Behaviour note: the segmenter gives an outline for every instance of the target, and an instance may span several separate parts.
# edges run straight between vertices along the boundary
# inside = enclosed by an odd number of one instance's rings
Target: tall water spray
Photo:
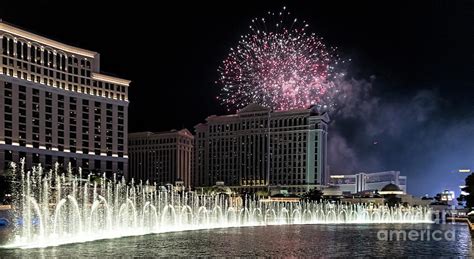
[[[429,209],[420,207],[391,207],[361,204],[339,204],[308,202],[264,202],[249,196],[243,197],[236,197],[225,195],[207,195],[196,192],[177,192],[173,190],[162,190],[154,184],[140,182],[127,184],[125,179],[108,179],[104,176],[99,179],[92,179],[90,175],[83,176],[81,170],[74,176],[69,166],[66,174],[60,174],[57,165],[53,169],[45,173],[40,165],[25,173],[23,164],[19,168],[14,207],[17,222],[14,236],[8,247],[40,247],[126,236],[175,231],[217,228],[290,224],[329,224],[352,223],[420,223],[431,222],[431,213]]]

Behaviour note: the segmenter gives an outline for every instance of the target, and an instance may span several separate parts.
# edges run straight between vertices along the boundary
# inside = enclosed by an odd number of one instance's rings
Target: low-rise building
[[[365,173],[363,172],[352,175],[331,175],[330,177],[329,184],[332,185],[339,186],[340,190],[344,193],[357,193],[368,190],[380,190],[388,184],[394,184],[398,186],[405,194],[407,189],[407,176],[401,176],[399,171],[385,171],[383,172]]]

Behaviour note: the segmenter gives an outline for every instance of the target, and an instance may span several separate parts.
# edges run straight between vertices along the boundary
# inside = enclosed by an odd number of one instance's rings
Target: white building
[[[71,163],[74,168],[81,167],[86,171],[127,173],[127,137],[128,89],[130,81],[102,74],[100,70],[100,62],[99,53],[67,45],[26,31],[0,21],[0,171],[4,170],[11,161],[17,162],[25,156],[27,168],[40,163],[47,168],[58,162],[64,167]]]
[[[340,190],[344,193],[356,193],[369,190],[376,190],[380,191],[385,185],[392,183],[398,186],[405,194],[407,189],[407,176],[400,176],[400,171],[383,171],[385,172],[365,173],[361,172],[353,175],[331,175],[329,183],[331,185],[339,186]]]
[[[196,125],[195,148],[196,152],[195,163],[194,187],[212,186],[219,181],[223,181],[226,185],[238,190],[252,192],[274,188],[284,188],[293,193],[301,193],[326,183],[327,124],[330,120],[326,113],[320,114],[314,109],[300,109],[285,111],[272,111],[256,104],[250,104],[236,114],[221,116],[209,116],[204,123]]]

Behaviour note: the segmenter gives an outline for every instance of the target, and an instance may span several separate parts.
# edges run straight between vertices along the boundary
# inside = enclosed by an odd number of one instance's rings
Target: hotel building
[[[128,89],[130,81],[102,74],[100,70],[100,58],[99,53],[70,46],[24,30],[0,21],[0,52],[1,56],[0,77],[0,170],[6,169],[10,161],[18,162],[24,156],[27,168],[39,163],[49,169],[56,161],[65,168],[70,162],[73,168],[81,167],[86,171],[127,173],[127,129]]]
[[[364,173],[360,173],[352,175],[331,175],[330,178],[329,184],[335,186],[339,186],[340,190],[344,193],[357,193],[365,191],[374,190],[380,191],[383,187],[389,184],[396,184],[405,194],[407,189],[407,176],[401,176],[399,171],[383,171],[385,172]]]
[[[174,130],[166,132],[160,132],[156,133],[148,132],[130,133],[128,141],[129,143],[129,177],[139,180],[154,182],[161,185],[170,184],[174,184],[178,181],[182,181],[185,187],[189,187],[192,183],[191,176],[194,151],[193,147],[194,137],[186,128],[178,131]]]
[[[326,183],[327,143],[327,125],[329,118],[326,113],[320,114],[314,109],[301,109],[285,111],[273,111],[255,104],[250,104],[236,114],[221,116],[209,116],[205,122],[195,126],[195,164],[194,187],[211,186],[220,182],[238,191],[254,192],[258,190],[268,190],[274,188],[283,188],[294,193],[302,193]]]

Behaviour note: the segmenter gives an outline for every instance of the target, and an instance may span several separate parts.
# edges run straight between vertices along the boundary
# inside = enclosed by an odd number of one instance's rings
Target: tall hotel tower
[[[173,130],[165,132],[156,132],[158,133],[147,132],[129,133],[129,177],[139,180],[154,182],[160,185],[170,184],[174,184],[178,181],[182,181],[186,188],[192,185],[191,175],[194,152],[193,148],[194,136],[186,129],[180,130]]]
[[[39,163],[47,168],[52,166],[57,162],[65,168],[70,162],[73,168],[81,167],[86,171],[127,173],[128,164],[127,149],[127,127],[128,89],[130,81],[101,74],[99,53],[86,50],[64,44],[26,31],[0,21],[0,51],[1,55],[0,82],[0,171],[6,170],[10,161],[18,162],[24,156],[28,168]]]
[[[194,187],[215,185],[217,181],[239,191],[256,192],[254,191],[276,188],[283,188],[294,193],[301,193],[326,183],[327,141],[327,125],[329,118],[326,113],[320,114],[314,109],[303,109],[273,112],[268,109],[255,104],[250,104],[236,114],[224,116],[209,116],[204,123],[195,126],[195,162]]]

